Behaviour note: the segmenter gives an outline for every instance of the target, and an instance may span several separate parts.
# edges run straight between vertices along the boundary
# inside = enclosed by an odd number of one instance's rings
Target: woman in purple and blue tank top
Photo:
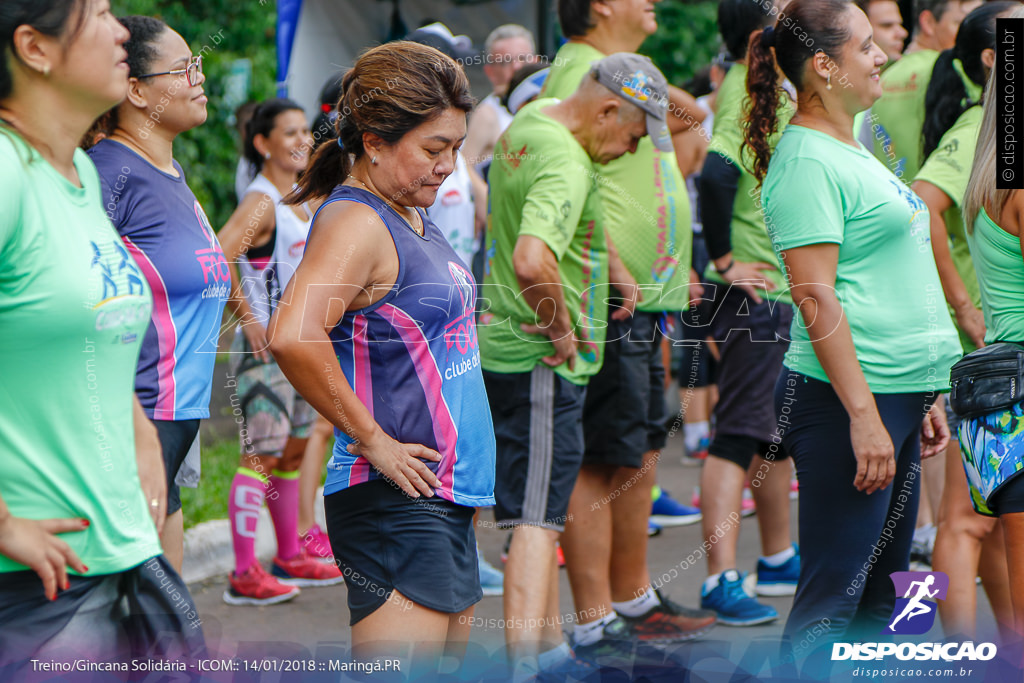
[[[214,364],[224,304],[230,292],[229,266],[203,209],[188,186],[182,168],[173,157],[173,140],[181,133],[203,124],[207,117],[201,57],[193,57],[186,40],[158,19],[141,15],[120,18],[132,35],[126,46],[130,70],[129,97],[101,118],[94,130],[106,136],[87,151],[99,173],[104,210],[123,240],[124,254],[131,254],[154,296],[153,314],[142,344],[135,379],[135,391],[145,411],[158,430],[166,471],[168,492],[167,518],[160,536],[165,556],[180,573],[183,559],[183,515],[178,482],[195,487],[199,479],[198,436],[201,419],[208,418]]]
[[[431,47],[398,41],[366,51],[344,78],[339,106],[338,141],[319,148],[292,201],[327,198],[314,219],[304,257],[285,296],[293,305],[278,308],[268,330],[271,348],[285,374],[313,407],[334,424],[337,438],[325,488],[328,531],[334,553],[346,577],[354,654],[359,660],[396,654],[378,650],[380,642],[428,642],[454,656],[466,647],[474,604],[481,598],[472,518],[475,506],[493,505],[495,441],[481,373],[474,317],[476,294],[472,275],[422,209],[434,203],[439,185],[452,171],[466,131],[466,115],[472,107],[468,81],[458,64]]]

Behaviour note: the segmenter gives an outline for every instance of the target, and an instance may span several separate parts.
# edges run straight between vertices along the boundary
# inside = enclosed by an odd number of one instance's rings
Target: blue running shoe
[[[776,567],[769,566],[759,559],[757,565],[757,581],[755,590],[757,595],[773,597],[795,595],[800,572],[800,555],[798,545],[792,544],[796,554],[780,566]]]
[[[665,491],[659,489],[660,493],[653,501],[650,520],[661,526],[666,527],[689,525],[699,522],[702,518],[701,511],[697,508],[687,506],[675,500]]]
[[[650,519],[649,518],[648,529],[648,536],[653,537],[659,535],[662,531],[662,526]]]
[[[488,562],[479,548],[477,548],[478,560],[478,566],[479,576],[484,596],[499,596],[503,595],[503,585],[504,577],[503,573]]]
[[[701,608],[715,610],[719,623],[729,626],[749,626],[767,623],[778,619],[778,613],[773,607],[760,603],[745,592],[743,588],[743,578],[734,568],[719,574],[719,584],[707,594],[702,588]]]

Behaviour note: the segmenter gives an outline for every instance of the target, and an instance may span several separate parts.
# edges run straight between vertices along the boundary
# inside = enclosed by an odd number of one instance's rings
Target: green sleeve
[[[551,156],[545,166],[538,174],[527,193],[522,212],[519,234],[535,236],[545,242],[560,261],[573,239],[583,211],[587,196],[587,188],[582,180],[594,172],[590,169],[586,169],[566,158],[555,158]]]
[[[0,253],[10,256],[8,248],[15,238],[22,216],[21,206],[27,193],[24,187],[25,167],[29,163],[29,154],[22,145],[16,144],[10,137],[12,133],[0,130],[0,187],[5,188],[0,194]]]
[[[961,206],[968,182],[977,140],[978,128],[973,126],[955,126],[943,136],[938,146],[928,158],[915,178],[932,184],[947,194],[957,208]],[[974,139],[968,139],[971,134]]]
[[[777,251],[821,243],[843,244],[844,226],[843,198],[840,187],[836,183],[829,168],[816,159],[798,157],[784,163],[773,176],[771,185],[765,187],[765,224]]]

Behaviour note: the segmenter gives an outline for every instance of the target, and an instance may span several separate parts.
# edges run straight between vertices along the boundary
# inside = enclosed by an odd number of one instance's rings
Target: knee
[[[994,528],[996,520],[979,515],[971,510],[962,512],[956,511],[951,514],[941,517],[938,524],[938,534],[947,535],[957,537],[965,537],[979,541],[983,540]]]

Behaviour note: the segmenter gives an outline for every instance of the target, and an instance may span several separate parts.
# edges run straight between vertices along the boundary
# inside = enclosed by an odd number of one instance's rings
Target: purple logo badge
[[[933,626],[937,610],[936,600],[945,599],[949,584],[948,576],[942,572],[894,572],[890,576],[895,588],[896,602],[889,624],[882,632],[886,634],[918,635],[926,633]]]

